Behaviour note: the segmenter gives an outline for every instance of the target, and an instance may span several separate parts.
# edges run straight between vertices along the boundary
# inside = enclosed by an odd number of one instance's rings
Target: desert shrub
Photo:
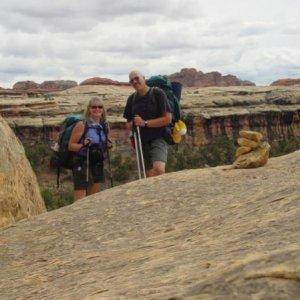
[[[213,143],[204,146],[200,148],[191,146],[183,143],[176,146],[170,147],[167,168],[168,172],[186,169],[198,168],[206,166],[214,167],[220,165],[232,164],[235,158],[235,151],[237,147],[233,140],[225,136],[215,138]],[[300,137],[291,137],[286,139],[278,141],[270,142],[271,146],[270,155],[271,157],[284,155],[300,149]]]
[[[51,154],[51,150],[50,146],[46,143],[41,142],[34,145],[24,145],[25,153],[33,169],[36,171],[42,166],[48,163]]]
[[[190,145],[183,143],[176,146],[171,146],[169,152],[169,156],[167,166],[167,172],[173,171],[177,171],[185,169],[198,168],[200,167],[221,165],[230,164],[234,161],[234,156],[236,147],[233,140],[229,139],[226,137],[217,137],[212,144],[206,145],[200,148],[196,147],[191,147]]]
[[[41,189],[41,193],[48,211],[56,209],[73,203],[73,193],[72,189],[58,189],[50,187],[45,187]]]
[[[113,178],[116,183],[128,181],[132,176],[132,172],[134,169],[135,165],[134,161],[131,157],[127,156],[122,156],[121,154],[117,154],[112,157],[111,162],[111,163]]]
[[[270,156],[279,156],[287,154],[295,151],[300,149],[300,137],[290,137],[283,140],[271,142]]]

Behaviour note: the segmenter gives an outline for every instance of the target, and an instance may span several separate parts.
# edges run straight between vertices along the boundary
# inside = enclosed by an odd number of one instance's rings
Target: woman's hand
[[[109,139],[107,141],[107,147],[108,149],[112,149],[113,147],[112,141]]]
[[[87,138],[85,138],[83,142],[83,146],[86,147],[90,145],[91,143],[91,139]]]

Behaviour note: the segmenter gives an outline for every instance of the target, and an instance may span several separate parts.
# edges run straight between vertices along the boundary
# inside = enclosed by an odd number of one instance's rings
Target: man
[[[140,127],[141,138],[146,171],[146,177],[157,176],[165,173],[165,166],[167,161],[168,145],[164,138],[166,131],[166,126],[171,123],[172,118],[167,97],[161,89],[157,88],[149,88],[146,84],[144,76],[138,71],[132,71],[129,75],[129,81],[136,92],[129,96],[123,115],[127,120],[127,127],[130,131],[133,125]]]

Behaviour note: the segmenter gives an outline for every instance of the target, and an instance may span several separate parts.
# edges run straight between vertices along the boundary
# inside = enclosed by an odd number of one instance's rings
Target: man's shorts
[[[146,170],[149,170],[153,168],[153,162],[156,161],[160,161],[166,163],[167,161],[168,149],[168,145],[166,141],[162,138],[160,138],[144,143],[143,144],[143,151],[145,166]]]
[[[86,158],[82,157],[75,157],[73,161],[73,166],[72,171],[73,175],[74,189],[77,190],[83,190],[95,183],[104,182],[104,167],[103,162],[94,163],[94,165],[91,161],[89,164],[89,179],[87,183],[87,162]]]

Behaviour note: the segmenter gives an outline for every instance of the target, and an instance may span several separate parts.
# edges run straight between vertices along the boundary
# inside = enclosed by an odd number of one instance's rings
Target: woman
[[[74,200],[76,201],[90,195],[100,191],[100,182],[104,182],[104,160],[106,155],[107,147],[111,148],[111,143],[108,138],[108,127],[106,121],[106,114],[104,106],[100,98],[98,97],[91,98],[85,111],[85,120],[77,123],[74,128],[71,135],[68,147],[70,151],[75,152],[73,159],[73,169],[72,167],[74,186]]]

